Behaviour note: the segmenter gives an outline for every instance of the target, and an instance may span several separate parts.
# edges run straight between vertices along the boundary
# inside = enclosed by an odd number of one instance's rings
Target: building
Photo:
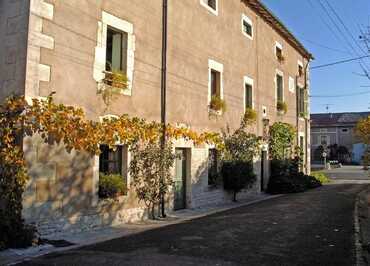
[[[322,147],[333,147],[335,146],[342,151],[342,155],[338,157],[338,155],[332,155],[333,159],[339,160],[344,163],[360,163],[365,149],[365,144],[361,143],[356,137],[354,133],[354,128],[359,120],[369,116],[370,112],[360,112],[356,113],[350,112],[345,113],[333,113],[311,114],[311,150],[312,160],[318,162],[322,161],[321,153]]]
[[[72,1],[40,0],[23,1],[3,0],[0,4],[0,68],[1,99],[12,93],[24,94],[28,98],[48,96],[51,92],[55,92],[55,100],[64,104],[83,107],[89,119],[99,119],[103,116],[127,114],[160,122],[161,114],[162,24],[162,0],[145,1],[133,0]],[[184,1],[169,1],[168,9],[167,88],[167,118],[169,123],[186,125],[197,131],[218,131],[228,125],[233,129],[237,128],[246,107],[254,108],[258,114],[258,121],[252,132],[262,136],[267,127],[277,121],[287,122],[297,127],[297,143],[304,149],[306,171],[310,169],[310,143],[309,104],[306,99],[309,91],[309,78],[308,67],[312,56],[282,23],[258,0],[188,0]],[[129,185],[131,179],[127,173],[130,155],[124,146],[119,149],[119,155],[108,150],[103,157],[92,158],[82,153],[67,154],[62,147],[50,147],[35,137],[25,139],[25,149],[31,178],[24,196],[24,216],[27,221],[36,222],[43,232],[98,226],[141,219],[146,212],[131,193],[114,202],[99,200],[97,188],[100,172],[104,166],[104,158],[120,158],[115,162]],[[207,146],[195,147],[190,143],[179,140],[176,144],[177,152],[182,154],[185,161],[183,175],[178,177],[184,184],[175,208],[191,208],[222,201],[230,197],[219,187],[214,187],[208,175],[208,166],[212,165],[213,149]],[[130,86],[111,107],[109,113],[105,112],[105,105],[97,92],[105,71],[110,65],[125,71],[130,81]],[[261,158],[256,159],[255,168],[258,179],[256,186],[249,193],[258,193],[265,188],[269,178],[268,149],[266,145],[261,148]],[[214,95],[222,99],[228,104],[228,110],[224,114],[212,113],[208,105]],[[277,102],[284,102],[288,107],[285,116],[277,111]]]

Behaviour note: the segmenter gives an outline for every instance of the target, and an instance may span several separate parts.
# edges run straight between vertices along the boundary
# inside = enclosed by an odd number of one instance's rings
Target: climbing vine
[[[279,122],[275,122],[270,128],[270,139],[269,143],[271,159],[282,160],[286,159],[288,155],[288,152],[292,150],[294,142],[295,134],[296,134],[295,129],[292,125],[285,123]]]
[[[162,133],[162,124],[124,115],[118,118],[106,119],[100,122],[86,119],[83,109],[55,103],[51,96],[44,100],[33,99],[31,103],[27,102],[24,97],[9,97],[0,107],[0,226],[0,231],[5,233],[0,236],[0,248],[7,246],[19,246],[19,238],[25,235],[25,227],[22,217],[22,196],[26,184],[29,178],[27,172],[22,146],[23,137],[38,134],[47,144],[63,143],[68,152],[74,149],[78,151],[85,151],[91,154],[100,154],[99,144],[107,144],[113,149],[117,142],[132,145],[139,142],[144,143],[153,143],[158,141]],[[166,136],[169,140],[182,138],[192,141],[196,144],[207,143],[215,145],[222,148],[222,142],[219,134],[210,132],[198,133],[187,128],[178,128],[167,124]]]

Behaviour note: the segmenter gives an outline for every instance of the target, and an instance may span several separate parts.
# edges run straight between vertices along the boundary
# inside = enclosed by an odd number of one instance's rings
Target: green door
[[[186,149],[176,149],[176,154],[177,156],[175,166],[174,188],[174,209],[176,210],[185,209],[186,207],[186,174],[187,176],[186,168],[187,162],[186,153]]]

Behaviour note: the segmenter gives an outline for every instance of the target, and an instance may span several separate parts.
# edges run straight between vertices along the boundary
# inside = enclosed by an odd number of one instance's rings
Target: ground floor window
[[[208,170],[208,185],[214,185],[218,182],[217,181],[219,175],[218,160],[218,154],[217,149],[209,149]]]
[[[123,145],[118,145],[113,149],[106,145],[101,145],[100,147],[101,153],[99,157],[99,196],[103,198],[109,197],[113,197],[119,195],[123,195],[127,193],[127,147]]]

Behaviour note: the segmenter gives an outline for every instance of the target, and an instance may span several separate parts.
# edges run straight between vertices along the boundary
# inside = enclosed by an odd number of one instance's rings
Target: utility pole
[[[166,147],[166,92],[167,70],[167,29],[168,23],[167,19],[168,13],[168,0],[163,0],[162,7],[162,56],[161,79],[161,120],[162,126],[161,145],[162,153],[161,155],[163,160],[164,151]],[[161,192],[161,214],[162,218],[166,218],[165,207],[165,193]],[[162,170],[161,185],[165,181],[163,180],[164,176],[163,169]]]

